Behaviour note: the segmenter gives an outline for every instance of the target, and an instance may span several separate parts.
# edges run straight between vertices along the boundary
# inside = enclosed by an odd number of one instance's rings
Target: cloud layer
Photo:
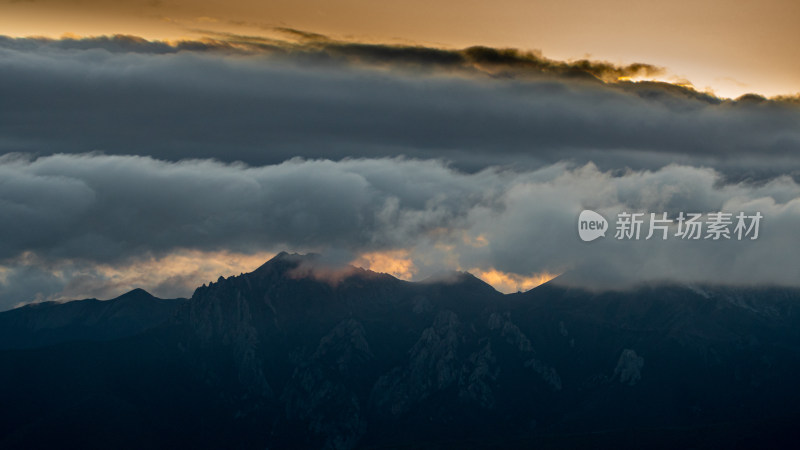
[[[143,261],[162,260],[176,254],[269,254],[283,248],[324,253],[419,279],[445,268],[474,270],[494,276],[530,277],[536,274],[569,272],[568,282],[588,287],[621,287],[640,282],[672,281],[702,283],[798,285],[796,224],[800,221],[800,185],[785,176],[762,184],[723,183],[720,174],[712,169],[672,165],[653,171],[605,172],[592,165],[577,166],[561,163],[526,171],[492,168],[473,173],[462,172],[439,161],[397,159],[293,160],[279,164],[255,167],[202,160],[171,162],[144,157],[84,154],[28,158],[7,156],[0,161],[0,203],[4,214],[0,234],[15,237],[0,244],[2,267],[1,303],[7,306],[29,299],[58,295],[77,274],[99,285],[109,281],[108,268],[140,267]],[[585,208],[596,210],[612,220],[618,212],[700,212],[760,212],[764,216],[758,240],[696,241],[666,240],[617,241],[611,236],[588,244],[578,240],[577,215]],[[186,280],[176,278],[171,288],[166,280],[157,281],[164,292],[189,294]],[[79,293],[73,281],[70,292]]]
[[[292,157],[323,158],[406,156],[417,158],[443,158],[472,171],[495,165],[534,168],[567,159],[578,163],[593,162],[603,169],[626,167],[656,169],[672,162],[713,167],[733,179],[764,179],[783,174],[796,174],[800,167],[800,108],[793,100],[771,101],[754,96],[727,102],[683,87],[661,83],[603,83],[602,79],[658,70],[644,63],[625,67],[587,61],[568,64],[547,60],[532,53],[478,47],[456,51],[427,48],[332,42],[312,35],[298,43],[242,37],[170,44],[120,36],[80,40],[0,39],[0,153],[10,152],[139,154],[172,161],[188,158],[212,158],[255,165],[276,164]]]
[[[176,43],[153,42],[127,36],[53,40],[0,38],[0,261],[0,309],[35,299],[114,295],[126,287],[144,287],[164,296],[186,295],[215,272],[233,274],[282,249],[314,252],[418,280],[444,268],[471,270],[505,289],[524,288],[552,274],[568,272],[560,281],[595,288],[619,287],[644,282],[671,281],[702,283],[798,285],[795,229],[800,213],[800,107],[794,98],[766,100],[755,95],[727,101],[680,86],[650,82],[615,82],[620,77],[654,74],[660,69],[643,63],[623,67],[588,61],[565,63],[510,49],[474,48],[455,50],[333,41],[323,36],[284,29],[295,41],[228,35]],[[619,212],[762,212],[762,236],[756,241],[617,241],[610,237],[588,244],[577,239],[577,216],[586,207],[612,218]],[[208,263],[187,263],[191,257]]]

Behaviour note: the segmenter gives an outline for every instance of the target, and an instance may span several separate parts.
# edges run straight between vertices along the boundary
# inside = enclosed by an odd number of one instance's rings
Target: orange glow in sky
[[[265,2],[253,0],[137,0],[64,2],[60,0],[5,0],[0,5],[0,33],[15,36],[45,35],[56,38],[67,32],[80,35],[131,34],[151,39],[173,39],[202,36],[204,30],[252,34],[267,34],[276,27],[288,27],[326,34],[340,39],[396,43],[400,42],[455,48],[479,45],[541,50],[546,57],[562,60],[589,58],[621,64],[643,62],[665,67],[670,75],[661,81],[677,82],[688,79],[699,90],[710,90],[721,96],[735,97],[751,91],[769,96],[800,93],[800,58],[796,58],[796,47],[800,40],[800,3],[792,0],[676,0],[669,2],[648,2],[569,0],[499,0],[494,2],[409,0],[405,2],[378,2],[362,0],[302,0]]]
[[[497,290],[504,293],[512,293],[520,291],[524,292],[534,288],[551,280],[559,275],[545,272],[528,276],[524,276],[511,273],[506,273],[492,268],[487,270],[476,269],[469,270],[469,272],[491,285]]]
[[[418,271],[409,252],[405,250],[393,250],[391,251],[365,253],[357,258],[352,265],[377,272],[386,273],[403,280],[412,280]],[[503,272],[493,268],[487,269],[473,268],[468,271],[501,292],[510,293],[529,290],[553,279],[559,275],[544,272],[527,276]]]
[[[74,277],[57,297],[38,297],[34,301],[63,301],[81,298],[112,298],[135,288],[144,288],[153,294],[164,298],[182,296],[190,296],[195,288],[205,283],[216,281],[219,276],[228,277],[251,272],[273,257],[273,253],[244,254],[224,251],[207,252],[196,250],[182,250],[164,256],[132,261],[126,264],[112,265],[101,264],[94,266],[93,271]],[[418,271],[410,252],[401,249],[388,251],[363,253],[350,264],[380,273],[386,273],[402,280],[413,280]],[[474,267],[470,272],[504,294],[529,290],[558,276],[545,272],[526,276],[503,272],[492,268],[485,270]],[[31,252],[24,254],[23,264],[36,265],[42,262]],[[340,277],[350,275],[348,271],[339,272],[335,271],[319,273],[321,279],[332,276]],[[0,265],[0,282],[6,275],[7,269]],[[56,276],[63,276],[60,270],[55,270]],[[166,291],[162,286],[168,286]]]
[[[69,283],[57,298],[42,298],[37,300],[69,300],[94,297],[102,299],[112,298],[135,288],[144,288],[155,295],[164,297],[189,296],[195,288],[205,283],[216,281],[219,276],[228,277],[252,271],[273,257],[273,253],[258,253],[249,255],[224,251],[206,252],[195,250],[183,250],[161,257],[134,261],[128,264],[116,265],[99,265],[95,267],[96,273],[88,273],[76,279],[85,279],[86,283],[78,282]],[[171,289],[182,288],[181,292],[173,290],[164,291],[159,286],[170,285]],[[37,264],[35,260],[29,262]]]
[[[417,270],[409,256],[409,252],[404,250],[396,250],[384,252],[372,252],[363,254],[354,261],[352,265],[377,272],[382,273],[386,273],[398,278],[405,280],[411,280],[417,272]]]

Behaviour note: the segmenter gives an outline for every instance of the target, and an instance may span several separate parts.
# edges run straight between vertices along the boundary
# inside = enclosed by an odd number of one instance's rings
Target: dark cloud
[[[168,44],[118,36],[80,40],[3,39],[0,43],[0,152],[69,153],[100,151],[112,154],[141,154],[169,160],[198,157],[259,164],[278,163],[294,156],[333,158],[407,155],[422,158],[445,158],[470,171],[493,165],[535,166],[567,159],[579,162],[593,161],[603,168],[656,168],[674,161],[713,166],[737,179],[763,178],[798,170],[800,108],[790,101],[723,101],[682,87],[661,83],[602,83],[595,77],[486,77],[484,73],[441,70],[445,66],[490,64],[537,65],[535,56],[489,49],[460,51],[334,43],[320,51],[327,59],[264,42],[277,49],[274,53],[241,53],[238,42]],[[378,61],[396,59],[428,70],[386,70]],[[341,63],[335,52],[346,52],[361,63]],[[602,70],[640,71],[640,66]]]
[[[49,285],[87,292],[107,292],[114,278],[108,278],[101,287],[86,288],[100,279],[98,266],[115,267],[186,251],[270,252],[285,248],[333,254],[345,261],[365,252],[404,249],[417,267],[420,279],[443,268],[494,269],[521,275],[570,271],[576,284],[589,287],[621,287],[648,280],[740,284],[782,284],[796,286],[796,225],[800,219],[800,185],[785,176],[760,185],[720,183],[720,174],[710,169],[671,165],[656,171],[638,171],[615,175],[590,165],[579,167],[557,164],[530,171],[489,169],[468,175],[436,161],[382,159],[291,161],[277,165],[254,167],[203,160],[169,162],[134,156],[58,155],[33,159],[7,157],[0,162],[0,201],[4,213],[0,235],[14,237],[0,242],[0,295],[6,305],[33,298]],[[619,211],[669,212],[672,218],[679,212],[760,212],[764,217],[759,240],[703,241],[660,240],[616,241],[611,231],[606,239],[588,244],[577,238],[577,216],[584,207],[594,209],[612,220]],[[176,296],[165,279],[157,287]],[[9,298],[5,295],[21,295],[22,288],[33,289],[28,296]],[[171,282],[185,282],[178,272]]]
[[[403,249],[411,256],[420,276],[446,267],[493,269],[520,275],[569,270],[583,285],[606,286],[661,279],[695,282],[796,284],[796,231],[800,193],[793,178],[800,172],[800,111],[796,97],[721,99],[668,83],[606,81],[658,69],[645,65],[617,66],[594,62],[555,63],[535,53],[477,47],[461,50],[340,42],[307,33],[281,30],[299,41],[229,35],[198,42],[152,42],[128,36],[52,40],[0,38],[0,235],[0,307],[72,293],[110,293],[109,286],[130,285],[130,279],[115,280],[108,270],[185,251],[254,253],[290,249],[334,253],[344,260],[363,252]],[[610,239],[590,245],[578,241],[573,223],[583,207],[613,215],[622,210],[665,211],[760,210],[765,216],[764,238],[752,243],[698,243],[692,246],[654,242],[618,243]],[[172,296],[182,291],[196,276],[177,272],[151,286]]]
[[[236,165],[229,166],[205,160],[168,163],[141,157],[115,157],[95,155],[55,155],[34,160],[6,157],[0,165],[3,181],[1,198],[7,219],[2,222],[0,234],[16,238],[0,242],[0,260],[10,260],[28,251],[55,258],[113,262],[138,254],[163,254],[179,249],[251,251],[266,242],[273,246],[308,247],[340,246],[351,249],[356,242],[363,243],[364,248],[405,244],[405,235],[414,236],[431,229],[447,226],[481,197],[478,189],[461,182],[440,182],[436,179],[451,172],[439,163],[376,161],[346,161],[338,164],[330,161],[291,161],[280,165],[252,168]],[[400,220],[388,231],[385,214],[400,214],[412,210],[409,216],[391,218]],[[403,184],[415,178],[419,182],[412,187]],[[404,173],[393,173],[396,167],[404,168]]]
[[[500,49],[478,46],[468,48],[460,52],[465,55],[468,62],[491,73],[501,73],[521,75],[528,73],[537,74],[535,73],[553,74],[570,77],[585,78],[593,77],[600,80],[614,82],[620,77],[653,76],[665,73],[663,69],[649,64],[637,63],[624,66],[620,66],[604,62],[591,61],[585,59],[572,62],[566,62],[556,61],[545,58],[540,53],[528,52],[523,52],[516,49]]]
[[[620,77],[655,76],[663,74],[665,69],[644,63],[636,63],[622,66],[600,61],[593,61],[585,59],[571,62],[558,61],[545,58],[540,52],[519,50],[512,48],[498,48],[475,46],[459,50],[446,49],[416,45],[377,44],[334,40],[324,35],[285,27],[270,28],[299,42],[290,42],[257,36],[248,36],[200,30],[195,31],[208,34],[225,42],[230,42],[252,50],[265,50],[274,51],[278,48],[291,53],[296,57],[303,57],[371,65],[387,65],[397,68],[416,68],[460,70],[469,73],[480,73],[507,78],[522,78],[550,76],[616,82]]]
[[[326,36],[322,34],[306,31],[285,27],[270,27],[267,29],[271,29],[285,34],[291,37],[297,38],[301,39],[305,41],[309,41],[322,42],[331,41],[331,39]]]
[[[15,50],[23,52],[29,51],[38,52],[42,51],[73,50],[103,50],[114,53],[172,54],[182,51],[191,51],[200,52],[213,50],[235,52],[235,47],[231,44],[221,40],[208,39],[204,40],[182,40],[171,43],[160,41],[150,41],[137,36],[117,34],[109,36],[101,36],[81,38],[65,37],[58,39],[43,37],[14,38],[6,36],[0,36],[0,48]]]

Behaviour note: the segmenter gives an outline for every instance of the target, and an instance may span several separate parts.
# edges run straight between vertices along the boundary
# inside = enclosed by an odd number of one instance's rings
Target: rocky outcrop
[[[638,356],[634,350],[630,349],[624,349],[621,354],[614,370],[614,377],[618,379],[620,383],[626,384],[630,386],[633,386],[641,380],[641,370],[644,365],[644,358]]]
[[[318,347],[310,359],[300,365],[295,371],[283,392],[281,400],[285,405],[286,416],[291,421],[300,421],[306,423],[309,432],[323,437],[324,448],[337,449],[348,449],[354,447],[366,430],[366,421],[360,399],[354,388],[362,378],[373,357],[366,339],[364,328],[359,322],[353,319],[349,319],[340,323],[328,334],[321,339]]]
[[[562,389],[562,382],[557,372],[554,368],[542,361],[536,358],[532,343],[528,337],[510,320],[509,315],[502,315],[494,312],[489,318],[488,324],[489,330],[500,330],[501,336],[505,339],[507,343],[515,347],[525,359],[524,366],[530,368],[540,376],[542,380],[546,383],[553,389],[557,391]]]
[[[432,393],[450,387],[457,381],[461,371],[461,365],[458,357],[459,345],[461,341],[461,324],[456,314],[450,310],[438,313],[432,325],[424,330],[416,343],[411,350],[407,364],[401,367],[397,367],[379,378],[372,391],[373,401],[379,410],[387,410],[393,415],[399,415],[409,411],[415,405],[429,397]]]

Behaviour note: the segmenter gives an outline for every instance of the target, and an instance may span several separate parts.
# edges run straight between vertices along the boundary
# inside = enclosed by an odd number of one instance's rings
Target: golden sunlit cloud
[[[389,251],[364,253],[351,263],[352,265],[377,272],[389,274],[399,279],[411,280],[418,271],[408,250],[393,250]],[[493,268],[486,270],[474,268],[467,271],[494,287],[498,292],[511,293],[530,290],[553,279],[559,275],[546,272],[539,273],[526,276],[503,272]],[[481,235],[470,240],[464,235],[465,242],[479,246],[488,245],[485,236]],[[460,266],[455,269],[461,270]]]
[[[50,264],[31,252],[27,252],[19,258],[18,263],[24,266],[50,266],[50,274],[67,282],[62,291],[53,295],[37,295],[31,299],[25,299],[17,306],[34,301],[66,301],[87,298],[110,299],[136,288],[142,288],[161,298],[190,296],[196,287],[215,280],[220,276],[227,277],[252,271],[274,256],[274,253],[264,252],[252,254],[241,254],[224,251],[208,252],[196,250],[183,250],[161,257],[152,257],[118,265],[98,264],[86,267],[70,261],[66,261]],[[5,267],[0,266],[0,283],[4,283],[10,271]]]
[[[250,255],[224,251],[212,252],[205,252],[197,250],[187,250],[178,252],[159,258],[151,258],[124,266],[99,265],[97,270],[111,285],[135,287],[150,286],[158,286],[171,281],[185,280],[182,284],[192,288],[204,283],[215,280],[220,276],[228,277],[252,271],[274,256],[274,253],[263,252]]]
[[[392,251],[364,253],[351,263],[352,265],[376,272],[386,273],[403,280],[411,280],[418,271],[409,255],[409,252],[405,250],[392,250]]]
[[[468,271],[492,286],[497,290],[504,293],[512,293],[522,291],[527,291],[543,284],[555,278],[559,275],[546,272],[525,276],[512,273],[502,272],[493,268],[486,270],[475,268]]]

